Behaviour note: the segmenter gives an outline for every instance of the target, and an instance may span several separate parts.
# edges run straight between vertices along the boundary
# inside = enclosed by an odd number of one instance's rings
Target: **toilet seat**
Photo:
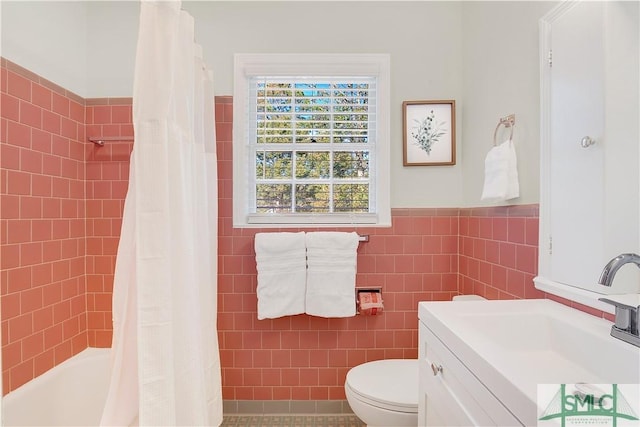
[[[345,385],[355,396],[359,400],[367,404],[392,411],[417,414],[418,410],[418,361],[414,359],[389,359],[365,363],[352,368],[347,374]]]

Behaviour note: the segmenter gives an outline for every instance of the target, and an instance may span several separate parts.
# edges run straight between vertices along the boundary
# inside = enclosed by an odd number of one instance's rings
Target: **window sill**
[[[388,215],[388,220],[384,220],[387,216],[375,214],[360,214],[356,215],[342,214],[323,215],[321,214],[312,215],[308,214],[276,214],[272,215],[258,214],[251,214],[246,216],[246,222],[234,222],[234,228],[276,228],[293,227],[297,228],[302,227],[357,227],[361,226],[372,227],[391,227],[391,222],[390,215]]]

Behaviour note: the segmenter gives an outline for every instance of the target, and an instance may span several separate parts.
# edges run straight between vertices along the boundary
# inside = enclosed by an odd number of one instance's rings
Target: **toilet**
[[[354,367],[348,371],[345,383],[345,392],[347,400],[353,412],[369,427],[380,426],[394,427],[417,426],[418,422],[418,359],[388,359],[369,362]],[[462,295],[453,297],[453,301],[484,300],[481,296],[473,295]]]
[[[418,359],[389,359],[369,362],[356,366],[347,373],[345,384],[345,392],[347,400],[354,414],[369,426],[416,426],[418,422]]]

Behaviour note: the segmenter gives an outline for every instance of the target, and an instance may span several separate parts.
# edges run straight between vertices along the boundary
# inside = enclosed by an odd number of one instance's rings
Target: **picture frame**
[[[456,165],[455,118],[455,100],[432,100],[427,101],[403,101],[403,166],[431,166]]]

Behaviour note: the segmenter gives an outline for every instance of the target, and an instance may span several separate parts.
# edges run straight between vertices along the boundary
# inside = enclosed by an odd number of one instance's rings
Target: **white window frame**
[[[390,197],[390,59],[388,54],[235,54],[234,61],[233,135],[233,226],[237,228],[254,227],[266,228],[291,226],[296,227],[305,226],[322,227],[377,226],[386,227],[391,226]],[[253,76],[275,76],[356,77],[374,77],[377,81],[377,99],[376,138],[373,172],[375,176],[372,180],[375,184],[375,213],[367,214],[330,213],[298,214],[253,214],[249,212],[249,173],[251,169],[249,162],[256,159],[249,159],[249,100],[250,80]]]

